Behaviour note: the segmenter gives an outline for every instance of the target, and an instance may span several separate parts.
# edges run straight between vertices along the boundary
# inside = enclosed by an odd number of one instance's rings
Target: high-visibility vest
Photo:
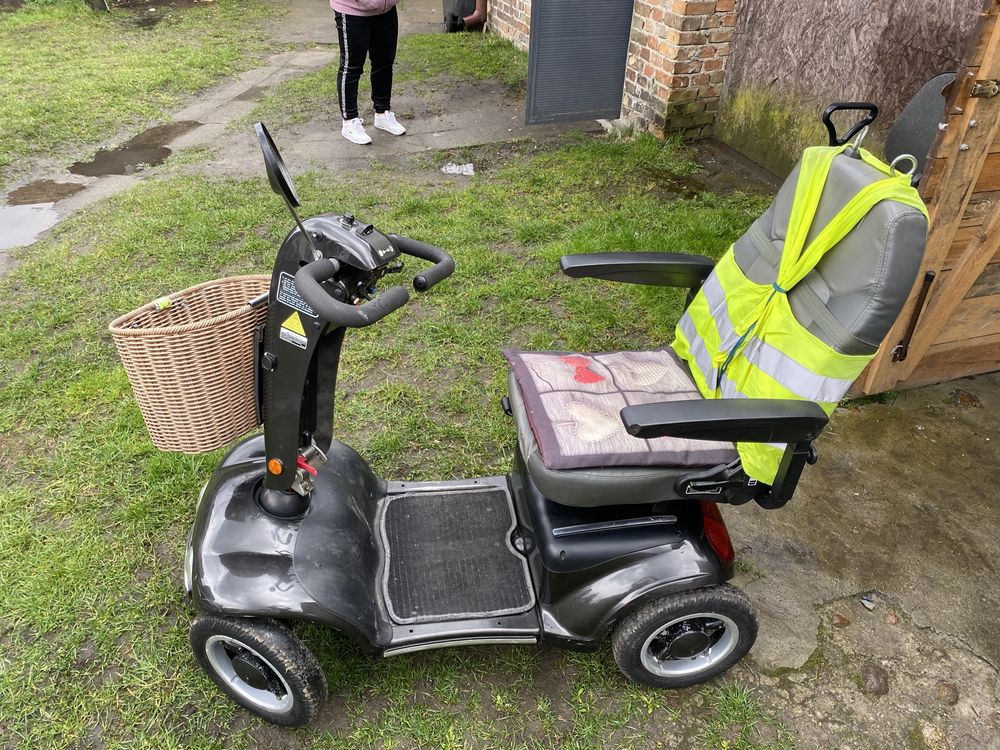
[[[894,170],[862,148],[860,158],[886,176],[861,188],[807,246],[806,242],[833,159],[850,145],[807,148],[802,159],[776,280],[771,284],[758,284],[747,278],[736,262],[732,245],[721,259],[677,324],[673,348],[688,364],[695,382],[704,398],[768,398],[812,400],[830,414],[875,354],[850,355],[839,352],[812,334],[795,319],[786,294],[882,200],[896,201],[928,213],[908,175]],[[745,473],[758,481],[773,484],[785,445],[776,443],[739,443],[737,447]]]

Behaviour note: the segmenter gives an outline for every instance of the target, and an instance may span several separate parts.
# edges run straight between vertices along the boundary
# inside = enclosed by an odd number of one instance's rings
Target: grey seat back
[[[843,354],[863,355],[875,352],[900,312],[918,273],[927,233],[927,220],[917,209],[897,203],[884,201],[870,211],[848,235],[825,255],[813,270],[788,293],[789,302],[798,322],[819,339]],[[779,190],[774,202],[735,244],[735,258],[743,273],[755,283],[770,284],[776,280],[799,170],[797,165]],[[811,241],[861,188],[884,177],[881,173],[858,158],[842,154],[834,158],[807,241]]]
[[[789,303],[799,323],[838,352],[853,355],[866,355],[875,352],[898,317],[920,269],[928,228],[927,221],[918,210],[898,203],[880,202],[838,245],[831,249],[805,278],[789,292]],[[743,273],[754,282],[769,284],[775,282],[800,168],[796,166],[779,190],[774,202],[735,245],[735,258]],[[944,89],[954,80],[954,73],[941,73],[925,83],[896,120],[887,137],[885,150],[888,161],[906,152],[917,160],[915,174],[920,175],[944,112]],[[861,188],[883,177],[879,171],[845,151],[833,162],[807,242],[811,241]],[[899,165],[908,171],[909,163]]]

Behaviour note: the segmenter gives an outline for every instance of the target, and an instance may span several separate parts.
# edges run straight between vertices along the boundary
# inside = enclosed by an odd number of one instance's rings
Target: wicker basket
[[[224,278],[206,282],[150,303],[113,321],[109,327],[154,445],[163,450],[192,454],[215,450],[259,425],[254,374],[254,330],[264,321],[267,311],[266,298],[259,300],[269,289],[270,276],[255,275]]]

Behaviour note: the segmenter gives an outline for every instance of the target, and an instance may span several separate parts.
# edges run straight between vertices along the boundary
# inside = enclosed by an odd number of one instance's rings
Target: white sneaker
[[[353,119],[344,121],[342,127],[342,133],[343,137],[356,144],[363,145],[372,143],[372,140],[363,127],[363,120],[359,117]]]
[[[374,124],[376,128],[384,130],[394,135],[403,135],[407,130],[397,120],[392,110],[381,113],[375,113]]]

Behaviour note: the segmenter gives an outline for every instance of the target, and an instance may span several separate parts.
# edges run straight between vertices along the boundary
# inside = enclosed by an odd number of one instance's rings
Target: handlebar
[[[334,259],[326,258],[314,261],[299,269],[295,276],[295,285],[302,298],[325,320],[338,326],[355,327],[364,327],[377,322],[405,304],[409,298],[407,290],[401,286],[395,286],[385,291],[375,299],[358,306],[347,304],[331,297],[321,286],[321,282],[331,278],[339,271],[340,263]]]
[[[424,292],[452,274],[455,268],[455,263],[452,257],[442,249],[404,236],[396,235],[388,235],[393,244],[403,253],[426,260],[434,262],[436,264],[426,271],[413,278],[413,287],[420,292]]]
[[[365,327],[382,319],[408,302],[409,294],[403,286],[394,286],[382,293],[375,299],[358,306],[336,300],[323,289],[321,283],[334,277],[341,267],[337,259],[321,258],[299,269],[295,276],[295,285],[302,298],[325,320],[338,326],[353,327]],[[414,278],[413,287],[423,293],[453,273],[455,266],[453,258],[440,248],[399,235],[388,235],[391,241],[402,253],[434,262],[434,266]]]

